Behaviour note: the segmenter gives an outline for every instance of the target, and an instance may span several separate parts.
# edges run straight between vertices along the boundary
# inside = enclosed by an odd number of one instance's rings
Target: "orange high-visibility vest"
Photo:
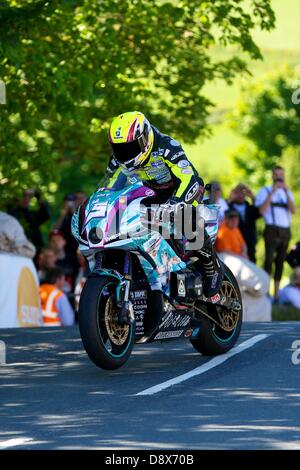
[[[56,302],[63,294],[63,292],[55,287],[54,285],[50,284],[43,284],[39,289],[43,318],[45,326],[61,326],[61,324],[58,313]]]

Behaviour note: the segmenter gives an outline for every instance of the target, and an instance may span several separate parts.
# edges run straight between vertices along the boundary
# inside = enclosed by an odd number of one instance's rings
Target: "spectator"
[[[72,192],[65,197],[62,211],[60,216],[54,226],[54,229],[59,230],[63,235],[66,241],[67,249],[66,247],[67,252],[73,254],[75,246],[74,239],[71,233],[71,220],[75,210],[75,196]],[[76,244],[76,248],[75,253],[77,249],[77,243],[75,240]]]
[[[47,271],[45,279],[39,290],[43,317],[45,326],[70,326],[74,324],[74,312],[67,297],[62,290],[65,283],[65,276],[63,270],[58,267]]]
[[[29,189],[24,192],[23,198],[17,203],[17,207],[13,208],[9,211],[11,215],[18,219],[21,224],[24,228],[26,234],[28,238],[33,244],[36,248],[38,253],[44,245],[42,235],[40,230],[40,226],[50,218],[50,215],[48,205],[45,201],[43,201],[39,192],[33,189]],[[35,210],[30,207],[31,202],[34,197],[37,199],[38,208]]]
[[[60,261],[64,261],[66,257],[65,247],[66,245],[66,241],[62,232],[56,229],[55,229],[49,233],[49,247],[52,249],[56,256],[57,262]]]
[[[256,221],[260,216],[259,210],[254,204],[255,197],[251,190],[247,186],[243,184],[238,184],[231,192],[228,202],[230,208],[236,210],[239,214],[239,228],[246,242],[248,255],[250,260],[254,263],[256,262],[256,257],[255,252],[257,240]],[[248,197],[251,201],[251,203],[246,200]]]
[[[69,292],[74,286],[75,278],[78,271],[78,261],[74,262],[74,260],[71,256],[67,254],[65,249],[66,245],[66,241],[62,232],[58,230],[53,230],[49,235],[49,246],[55,254],[56,258],[56,265],[63,269],[67,279],[67,283],[69,284]]]
[[[82,191],[77,191],[75,194],[75,209],[76,209],[86,201],[87,197],[87,195]]]
[[[76,255],[76,253],[78,246],[77,242],[74,243],[74,238],[71,232],[71,220],[74,213],[77,208],[85,202],[86,196],[84,192],[79,191],[74,194],[70,193],[65,197],[64,202],[63,209],[59,218],[57,222],[55,223],[54,228],[60,230],[63,234],[66,240],[66,251]]]
[[[298,267],[294,269],[294,270],[290,280],[290,284],[289,284],[279,291],[279,303],[281,304],[290,305],[296,308],[300,309],[300,267]]]
[[[275,166],[272,171],[273,185],[264,187],[260,190],[255,200],[255,204],[259,209],[260,213],[264,218],[266,225],[264,233],[265,247],[265,258],[264,269],[270,276],[272,272],[273,260],[275,256],[274,292],[276,300],[279,292],[280,282],[282,277],[283,267],[287,252],[288,246],[291,236],[290,226],[291,222],[291,214],[296,213],[296,208],[293,196],[285,181],[285,171],[281,166]]]
[[[37,251],[36,250],[32,243],[27,239],[23,229],[17,219],[10,215],[0,211],[0,251],[19,255],[33,259]]]
[[[66,241],[65,249],[66,253],[71,259],[76,271],[75,275],[77,274],[79,267],[77,256],[77,252],[78,244],[72,234],[71,229],[71,220],[74,213],[77,208],[85,201],[86,197],[85,193],[81,191],[77,191],[75,194],[71,193],[65,197],[63,209],[59,218],[55,224],[53,228],[61,231]]]
[[[38,257],[38,276],[41,284],[44,280],[47,271],[56,267],[57,258],[55,253],[54,250],[48,247],[49,248],[43,248],[40,253]]]
[[[225,212],[229,207],[226,201],[222,196],[222,189],[220,183],[217,181],[212,181],[210,184],[211,189],[210,190],[211,194],[210,195],[210,202],[214,204],[216,204],[220,206],[219,213],[219,220],[221,223],[224,219],[224,216]]]
[[[245,241],[238,227],[239,223],[239,215],[237,211],[230,209],[225,212],[225,218],[223,223],[220,227],[217,237],[216,242],[216,248],[217,252],[224,252],[236,255],[247,258],[247,249]]]

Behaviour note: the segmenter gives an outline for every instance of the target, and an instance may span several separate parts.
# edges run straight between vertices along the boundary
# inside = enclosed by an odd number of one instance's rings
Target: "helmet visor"
[[[115,159],[120,163],[125,163],[137,157],[142,151],[140,144],[138,140],[135,140],[131,142],[121,143],[111,143],[112,148]]]

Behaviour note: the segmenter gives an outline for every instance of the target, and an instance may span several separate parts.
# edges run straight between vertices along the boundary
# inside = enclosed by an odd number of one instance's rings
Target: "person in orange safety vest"
[[[63,270],[58,267],[47,270],[43,284],[40,286],[39,291],[44,323],[45,326],[69,326],[74,324],[74,312],[67,297],[62,290],[65,282],[65,275]]]

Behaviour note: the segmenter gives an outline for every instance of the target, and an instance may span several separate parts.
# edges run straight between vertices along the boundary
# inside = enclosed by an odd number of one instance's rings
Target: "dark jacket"
[[[256,256],[255,252],[257,240],[257,236],[256,223],[257,220],[260,216],[259,209],[252,204],[245,200],[246,207],[244,220],[240,215],[239,228],[245,240],[247,246],[248,254],[250,260],[255,263],[256,261]],[[236,210],[237,203],[229,203],[228,201],[229,208]]]
[[[154,134],[154,141],[152,150],[148,159],[142,167],[131,171],[119,166],[118,162],[112,157],[109,163],[107,171],[110,177],[110,185],[119,188],[127,179],[133,184],[137,181],[141,181],[147,186],[155,190],[156,194],[164,201],[171,197],[179,201],[183,201],[187,203],[191,203],[201,197],[203,190],[204,183],[191,163],[187,158],[184,151],[179,142],[167,135],[163,134],[154,127],[152,127]]]

